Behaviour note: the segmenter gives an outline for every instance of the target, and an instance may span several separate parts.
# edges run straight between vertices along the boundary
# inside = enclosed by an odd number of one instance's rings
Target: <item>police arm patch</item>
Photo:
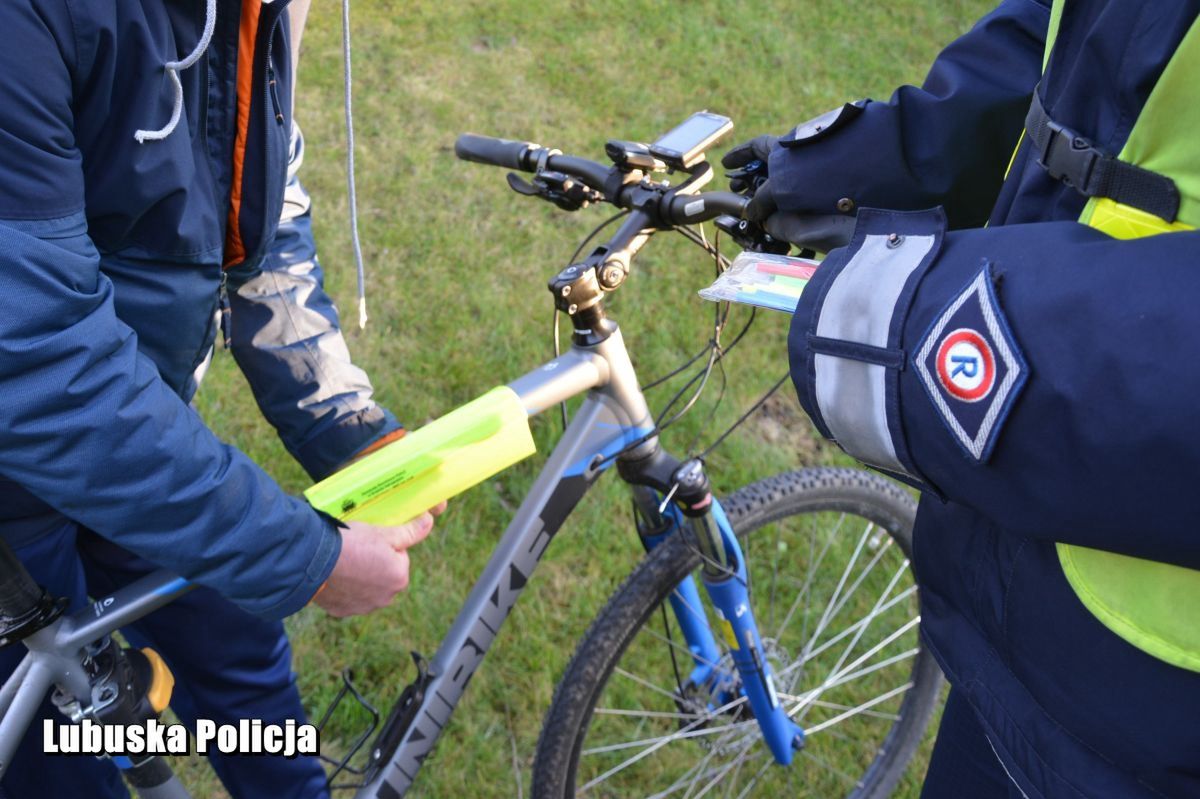
[[[913,357],[913,362],[925,390],[949,430],[968,455],[976,462],[985,462],[991,454],[1005,420],[1028,377],[1029,369],[1000,308],[992,286],[990,267],[985,266],[966,288],[949,304],[926,334]]]

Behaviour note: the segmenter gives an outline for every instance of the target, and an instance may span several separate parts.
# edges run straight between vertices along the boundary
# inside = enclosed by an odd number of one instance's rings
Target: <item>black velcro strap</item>
[[[1090,141],[1071,130],[1055,122],[1046,113],[1036,89],[1026,121],[1026,131],[1039,155],[1038,162],[1054,180],[1058,180],[1089,197],[1105,197],[1157,216],[1169,222],[1175,222],[1180,204],[1180,194],[1173,180],[1165,176],[1119,160],[1098,150]]]

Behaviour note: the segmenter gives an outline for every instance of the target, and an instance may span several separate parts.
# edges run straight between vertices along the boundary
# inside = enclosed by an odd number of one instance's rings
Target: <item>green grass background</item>
[[[851,98],[886,98],[899,83],[920,81],[940,46],[967,28],[990,4],[981,0],[657,2],[650,0],[499,2],[373,0],[352,6],[360,226],[368,272],[371,321],[361,333],[354,323],[354,276],[346,217],[340,28],[336,3],[315,2],[305,35],[296,111],[308,144],[302,177],[314,198],[315,225],[329,290],[344,311],[350,350],[374,380],[378,397],[413,428],[542,363],[550,354],[551,301],[545,286],[584,235],[608,213],[602,208],[571,215],[508,191],[502,170],[457,161],[451,152],[455,136],[466,131],[528,139],[598,159],[608,137],[650,141],[697,109],[729,114],[738,126],[721,148],[763,132],[778,132]],[[586,625],[639,553],[621,485],[609,477],[586,499],[553,544],[411,793],[421,797],[509,797],[527,793],[537,734],[556,681]],[[364,690],[385,710],[412,676],[408,649],[431,655],[561,429],[555,413],[533,422],[540,454],[456,499],[431,538],[413,553],[413,586],[390,608],[369,617],[338,622],[311,608],[290,619],[300,684],[311,712],[318,713],[336,689],[341,668],[352,665]],[[711,278],[712,262],[680,237],[662,235],[646,249],[608,309],[619,320],[643,380],[665,372],[702,346],[711,330],[711,308],[695,295]],[[718,492],[800,465],[846,461],[820,442],[789,391],[783,391],[709,459]],[[680,454],[697,435],[711,440],[786,370],[786,318],[768,311],[728,362],[728,393],[712,419],[714,390],[664,440]],[[300,492],[308,483],[257,412],[252,396],[228,353],[219,350],[197,403],[212,428],[263,464],[288,490]],[[216,782],[193,764],[203,795],[223,796]],[[923,759],[899,794],[917,796]],[[670,395],[661,389],[650,396],[654,408]]]

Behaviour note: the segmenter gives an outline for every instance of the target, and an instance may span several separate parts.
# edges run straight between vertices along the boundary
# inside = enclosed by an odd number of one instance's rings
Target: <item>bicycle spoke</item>
[[[678,700],[678,695],[674,692],[666,690],[644,679],[633,674],[622,668],[617,667],[614,672],[658,693],[671,699],[673,702]]]
[[[718,664],[693,652],[690,648],[686,647],[679,643],[667,638],[648,626],[643,630],[651,636],[673,647],[689,657],[708,666],[717,667]]]
[[[772,764],[773,760],[767,760],[755,775],[743,791],[739,793],[737,799],[743,799],[748,796],[751,789],[756,785],[763,775]]]
[[[884,713],[868,710],[862,710],[859,714],[892,721],[897,721],[901,719],[900,714]],[[854,709],[849,706],[844,704],[830,702],[823,700],[815,700],[811,704],[818,707],[841,710],[849,710]]]
[[[810,619],[809,608],[809,604],[806,600],[805,607],[805,611],[802,617],[800,640],[805,642],[808,638],[809,624]],[[809,536],[809,561],[811,563],[816,544],[816,529],[817,515],[812,515],[812,530]],[[839,518],[838,524],[835,528],[834,535],[835,535],[846,515],[842,514]],[[832,543],[833,538],[832,536],[826,546]],[[780,632],[780,637],[782,633],[782,626]]]
[[[801,750],[801,755],[813,761],[828,771],[837,775],[847,782],[852,786],[856,787],[860,784],[859,780],[847,774],[842,770],[833,766],[823,759],[815,755],[809,749]]]
[[[827,539],[820,553],[815,561],[810,561],[810,566],[804,583],[801,589],[777,631],[774,637],[780,639],[789,622],[801,603],[807,596],[820,565],[835,539],[845,518],[845,514],[841,514],[837,523]],[[812,517],[813,526],[816,527],[816,518]],[[810,538],[811,542],[815,536],[815,529],[813,534]]]
[[[672,589],[672,594],[679,599],[691,613],[707,625],[709,620],[703,610],[694,608],[688,600],[679,592],[678,588]]]
[[[694,783],[697,776],[706,773],[705,769],[710,760],[716,755],[717,750],[713,747],[703,758],[690,768],[673,784],[663,791],[652,795],[647,799],[665,799],[680,790],[689,791]]]
[[[809,653],[806,660],[812,660],[832,646],[870,622],[873,617],[865,616]],[[878,609],[880,615],[914,594],[917,590],[917,586],[913,584]]]
[[[789,717],[798,712],[810,702],[828,690],[872,671],[884,667],[879,664],[851,677],[845,677],[854,669],[919,623],[921,617],[917,616],[895,631],[862,656],[847,666],[842,672],[830,675],[821,685],[805,694],[803,701],[788,711]],[[909,656],[907,652],[903,655]]]
[[[856,633],[850,643],[843,652],[834,666],[831,670],[831,674],[837,672],[842,666],[859,641],[869,625],[881,613],[880,608],[890,594],[896,584],[906,571],[909,562],[905,560],[893,575],[885,589],[867,615],[864,623]]]
[[[875,616],[868,614],[834,638],[826,642],[819,650],[815,650],[805,659],[799,660],[780,670],[777,676],[781,679],[802,666],[833,644],[839,641],[846,636],[868,624]],[[879,614],[881,614],[916,591],[916,585],[911,587],[879,608]]]
[[[800,696],[789,695],[789,701],[794,701],[798,703],[789,714],[794,713],[800,706],[810,704],[826,692],[856,680],[894,664],[913,657],[919,653],[919,649],[914,648],[856,672],[850,673],[838,678],[836,681],[829,683]]]
[[[913,683],[909,682],[903,685],[836,716],[806,729],[805,732],[806,736],[819,732],[850,717],[855,716],[872,707],[907,691],[912,687]]]
[[[811,647],[820,636],[831,617],[831,609],[835,606],[848,577],[857,561],[860,554],[874,527],[874,523],[869,523],[859,540],[851,557],[845,568],[833,593],[818,623],[811,640],[807,643],[802,651],[802,655],[807,655]]]
[[[636,710],[629,709],[595,708],[593,712],[599,715],[606,715],[629,716],[640,718],[659,718],[683,720],[692,720],[702,717],[698,714],[692,713],[690,714],[675,712]]]
[[[889,536],[886,544],[881,547],[867,564],[863,571],[851,586],[840,599],[829,615],[829,621],[833,620],[841,610],[850,600],[877,564],[887,552],[891,544],[891,540]]]
[[[767,627],[769,629],[774,627],[776,586],[778,578],[778,568],[780,559],[781,527],[778,523],[775,527],[775,552],[773,557],[771,557],[772,569],[768,604],[769,612]]]
[[[836,674],[831,674],[828,681],[831,685],[849,673],[851,669],[856,668],[914,627],[920,623],[920,615],[907,622],[850,664]]]
[[[747,749],[727,765],[708,783],[704,787],[700,792],[694,795],[695,799],[699,799],[705,795],[720,783],[731,770],[740,765],[743,761],[750,750],[751,749]]]
[[[699,718],[677,731],[661,736],[600,746],[581,751],[581,756],[590,756],[628,749],[652,745],[652,750],[657,749],[658,745],[678,740],[722,734],[731,730],[757,724],[754,720],[735,722],[719,725],[715,727],[703,727],[696,730],[696,725],[701,724],[713,717],[709,716]],[[730,704],[737,704],[744,700],[740,698]]]
[[[581,789],[585,791],[652,754],[673,741],[715,732],[724,732],[724,727],[717,730],[707,729],[694,729],[706,719],[699,719],[686,726],[676,733],[657,739],[657,742],[630,758],[626,760],[585,784]],[[714,714],[727,711],[744,701],[744,696],[719,709]],[[741,722],[742,725],[756,723],[754,722]],[[590,753],[585,750],[581,755]]]
[[[726,799],[730,797],[737,784],[738,777],[744,764],[753,750],[753,747],[748,747],[740,754],[737,765],[732,775],[728,781],[724,795]]]

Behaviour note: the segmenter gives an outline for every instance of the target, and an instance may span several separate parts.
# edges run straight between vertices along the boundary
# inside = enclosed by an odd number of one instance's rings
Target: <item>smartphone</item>
[[[702,160],[705,152],[709,147],[733,128],[732,120],[728,117],[704,111],[693,114],[685,121],[658,139],[650,148],[650,153],[671,167],[682,169],[689,168]]]

